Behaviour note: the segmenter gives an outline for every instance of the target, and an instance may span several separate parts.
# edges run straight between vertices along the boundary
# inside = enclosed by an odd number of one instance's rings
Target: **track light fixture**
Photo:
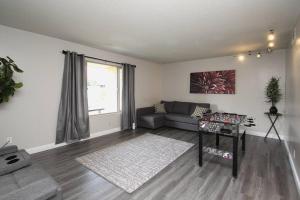
[[[267,48],[263,50],[253,51],[248,51],[248,56],[250,56],[254,55],[258,58],[261,58],[263,54],[267,54],[272,53],[273,49],[274,46],[275,48],[275,41],[274,43],[275,38],[275,34],[273,29],[271,29],[268,34],[267,37],[268,42],[268,46]],[[241,62],[245,60],[245,56],[242,54],[238,55],[233,57],[237,57],[240,62],[241,60]],[[300,43],[300,37],[299,39],[299,45]]]

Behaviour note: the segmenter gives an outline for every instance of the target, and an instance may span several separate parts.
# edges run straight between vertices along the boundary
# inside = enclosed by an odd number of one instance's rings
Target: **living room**
[[[0,117],[0,199],[214,199],[299,199],[300,148],[299,115],[299,89],[300,2],[296,0],[272,0],[244,2],[235,1],[144,1],[128,0],[120,2],[114,1],[64,1],[11,0],[0,2]],[[206,122],[217,123],[224,118],[223,125],[237,128],[237,132],[210,132],[206,127]],[[8,84],[11,80],[13,90],[4,91]],[[4,67],[9,66],[14,75],[9,74]]]

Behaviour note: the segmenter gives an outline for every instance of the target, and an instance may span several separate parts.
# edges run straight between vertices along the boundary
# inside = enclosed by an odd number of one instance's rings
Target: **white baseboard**
[[[251,130],[247,130],[247,134],[256,136],[265,137],[266,133],[264,132],[255,131]],[[268,138],[277,139],[278,139],[278,138],[276,134],[271,132],[268,136]],[[282,137],[280,134],[281,140],[284,140],[285,139],[283,135]]]
[[[67,145],[67,143],[55,144],[56,143],[51,143],[49,144],[48,144],[40,146],[27,149],[25,150],[30,154],[32,154],[44,151],[51,149],[57,148],[60,147]],[[112,129],[106,130],[95,133],[92,133],[89,138],[87,138],[80,141],[83,141],[88,140],[94,138],[102,136],[116,132],[120,131],[122,129],[118,128],[114,128]]]
[[[300,181],[298,173],[297,173],[294,161],[292,157],[292,155],[288,146],[288,144],[286,140],[284,142],[286,150],[287,150],[289,161],[290,165],[292,169],[293,176],[295,181],[298,192],[299,196],[300,194]]]
[[[27,149],[26,150],[27,152],[31,154],[40,152],[56,148],[67,145],[67,143],[55,144],[56,143],[51,143],[49,144],[48,144],[40,146]],[[118,128],[115,128],[98,132],[96,133],[92,133],[90,137],[82,140],[80,141],[83,141],[98,137],[116,132],[117,132],[121,130],[119,126]],[[247,134],[252,135],[263,137],[265,137],[266,133],[257,131],[248,130],[247,133]],[[270,133],[268,137],[269,138],[271,138],[278,139],[276,135],[272,133]],[[284,139],[283,137],[282,139]]]

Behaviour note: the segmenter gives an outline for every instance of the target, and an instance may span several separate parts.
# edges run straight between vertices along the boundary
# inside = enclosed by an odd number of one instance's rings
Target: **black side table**
[[[268,117],[271,123],[271,126],[268,131],[265,137],[265,139],[266,139],[273,127],[274,129],[276,134],[280,142],[281,142],[281,139],[275,126],[275,124],[277,120],[281,115],[282,117],[282,114],[281,113],[273,114],[269,113],[271,112],[265,112],[264,115],[265,113]],[[276,116],[275,117],[273,121],[272,116]]]

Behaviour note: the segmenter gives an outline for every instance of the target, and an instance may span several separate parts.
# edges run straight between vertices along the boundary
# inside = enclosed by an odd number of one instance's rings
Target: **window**
[[[92,61],[87,61],[87,84],[88,102],[89,114],[93,115],[94,114],[101,114],[112,113],[121,111],[121,98],[122,68],[119,66],[110,65]]]

